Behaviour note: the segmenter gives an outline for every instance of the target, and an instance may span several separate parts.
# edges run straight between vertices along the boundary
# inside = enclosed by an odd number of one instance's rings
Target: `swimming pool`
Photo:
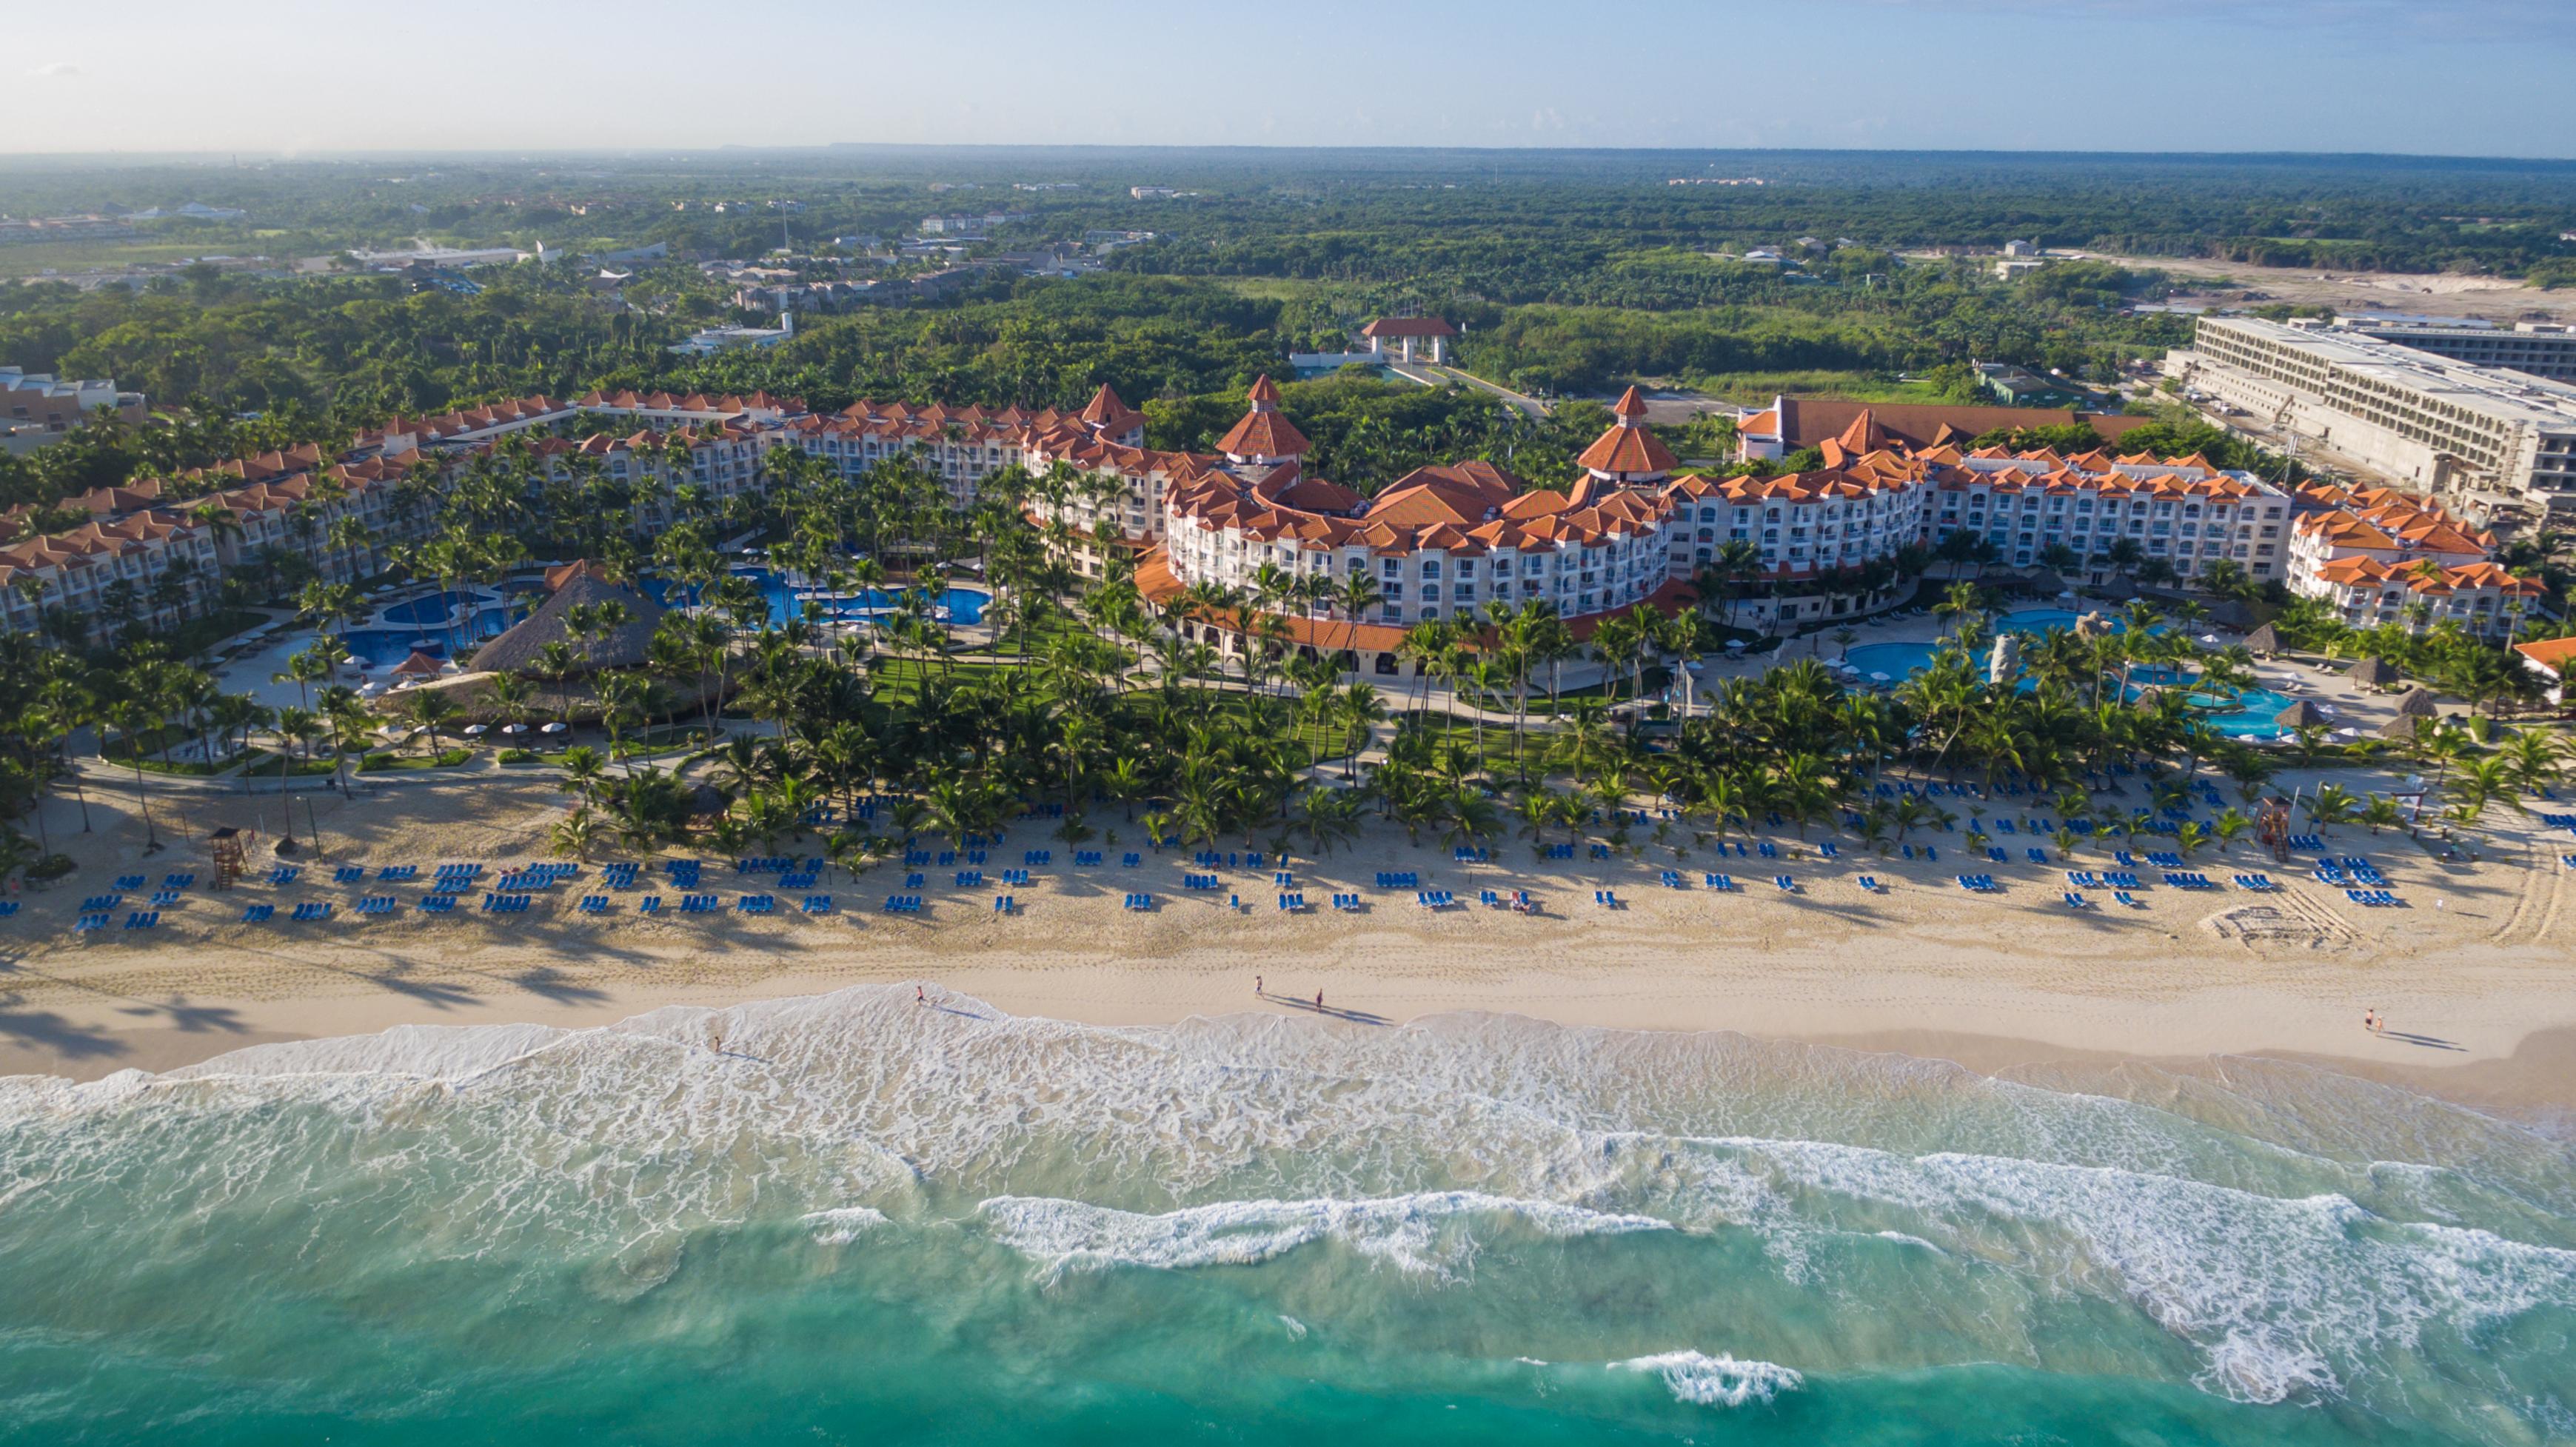
[[[442,660],[448,656],[445,628],[434,634],[414,628],[351,629],[344,637],[345,651],[369,668],[384,668],[400,664],[416,650]]]
[[[783,622],[802,616],[804,600],[798,596],[802,587],[767,569],[737,568],[732,575],[753,581],[768,599],[773,622]],[[874,618],[896,607],[905,590],[869,589],[821,600],[827,618],[859,619]],[[936,598],[934,606],[947,611],[949,621],[967,625],[978,624],[993,595],[985,589],[951,584]],[[660,580],[646,580],[646,590],[659,601],[675,604],[689,602],[689,591]]]
[[[2258,688],[2246,690],[2224,701],[2197,694],[2194,701],[2206,703],[2215,710],[2207,720],[2218,733],[2231,738],[2269,738],[2286,732],[2275,722],[2281,713],[2293,706],[2296,700],[2271,690]]]
[[[1852,647],[1845,655],[1863,678],[1875,682],[1874,674],[1886,674],[1886,681],[1895,681],[1928,669],[1938,645],[1931,643],[1902,642],[1878,642]],[[1991,622],[1995,632],[2029,634],[2070,630],[2083,614],[2063,609],[2025,609],[2000,616]],[[2115,616],[2107,619],[2115,632],[2125,627]],[[1981,672],[1986,655],[1981,652],[1977,660]]]
[[[458,590],[437,593],[399,603],[384,610],[379,621],[389,625],[431,626],[445,624],[456,609],[494,605],[500,600],[489,594],[475,591]]]
[[[1936,649],[1932,644],[1907,642],[1880,642],[1850,647],[1843,655],[1862,678],[1874,682],[1894,682],[1928,669]]]

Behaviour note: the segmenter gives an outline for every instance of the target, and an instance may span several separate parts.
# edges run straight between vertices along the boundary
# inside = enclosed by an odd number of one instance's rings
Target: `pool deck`
[[[2331,729],[2354,728],[2369,736],[2394,717],[2398,693],[2379,695],[2355,688],[2343,674],[2349,663],[2331,668],[2285,659],[2255,660],[2255,685],[2294,700],[2314,701],[2329,716]],[[1833,639],[1832,629],[1789,639],[1773,652],[1736,658],[1710,656],[1696,670],[1703,684],[1758,675],[1772,667],[1807,656],[1833,661],[1844,651]],[[1889,615],[1851,623],[1853,650],[1887,642],[1930,646],[1947,639],[1951,631],[1948,618],[1927,613],[1920,616]],[[2242,632],[2205,628],[2204,633],[2225,643],[2242,642]],[[2466,712],[2453,705],[2445,712]]]

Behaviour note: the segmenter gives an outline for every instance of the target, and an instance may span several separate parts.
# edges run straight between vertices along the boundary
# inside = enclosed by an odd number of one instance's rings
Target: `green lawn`
[[[381,752],[368,754],[360,761],[359,772],[366,773],[397,771],[414,771],[462,766],[472,758],[471,749],[459,747],[442,751],[435,755]]]
[[[1904,382],[1876,374],[1855,371],[1807,370],[1764,373],[1731,373],[1692,378],[1689,384],[1697,390],[1745,405],[1765,405],[1779,395],[1808,396],[1878,403],[1939,403],[1948,400],[1939,388],[1924,383]]]
[[[244,755],[237,753],[212,763],[175,760],[166,763],[156,756],[147,754],[139,761],[143,772],[182,777],[209,777],[222,773],[242,761]],[[136,760],[122,749],[103,755],[119,767],[133,768]]]
[[[335,772],[335,761],[327,757],[296,760],[286,766],[286,778],[327,776]],[[279,777],[279,755],[271,751],[263,750],[250,754],[244,764],[244,773],[271,778]]]

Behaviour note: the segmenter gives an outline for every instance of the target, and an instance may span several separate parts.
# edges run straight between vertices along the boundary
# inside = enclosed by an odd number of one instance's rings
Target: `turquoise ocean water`
[[[710,1012],[672,1009],[607,1029],[435,1028],[252,1050],[163,1076],[0,1080],[0,1443],[1646,1443],[2535,1443],[2576,1441],[2576,1159],[2564,1143],[2408,1093],[2276,1062],[1981,1077],[1944,1064],[1713,1036],[1625,1034],[1469,1015],[1380,1030],[1253,1016],[1126,1030],[1013,1018],[961,997],[922,1009],[904,986]]]

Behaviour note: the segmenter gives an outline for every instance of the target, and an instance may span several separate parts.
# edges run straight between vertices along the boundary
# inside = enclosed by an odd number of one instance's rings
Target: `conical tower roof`
[[[1613,406],[1615,422],[1576,459],[1594,478],[1604,482],[1648,482],[1663,479],[1678,465],[1678,458],[1645,427],[1646,403],[1641,390],[1632,384]]]
[[[1236,463],[1270,463],[1304,456],[1312,444],[1278,411],[1279,391],[1266,374],[1257,379],[1248,393],[1249,411],[1219,443],[1219,450]]]

